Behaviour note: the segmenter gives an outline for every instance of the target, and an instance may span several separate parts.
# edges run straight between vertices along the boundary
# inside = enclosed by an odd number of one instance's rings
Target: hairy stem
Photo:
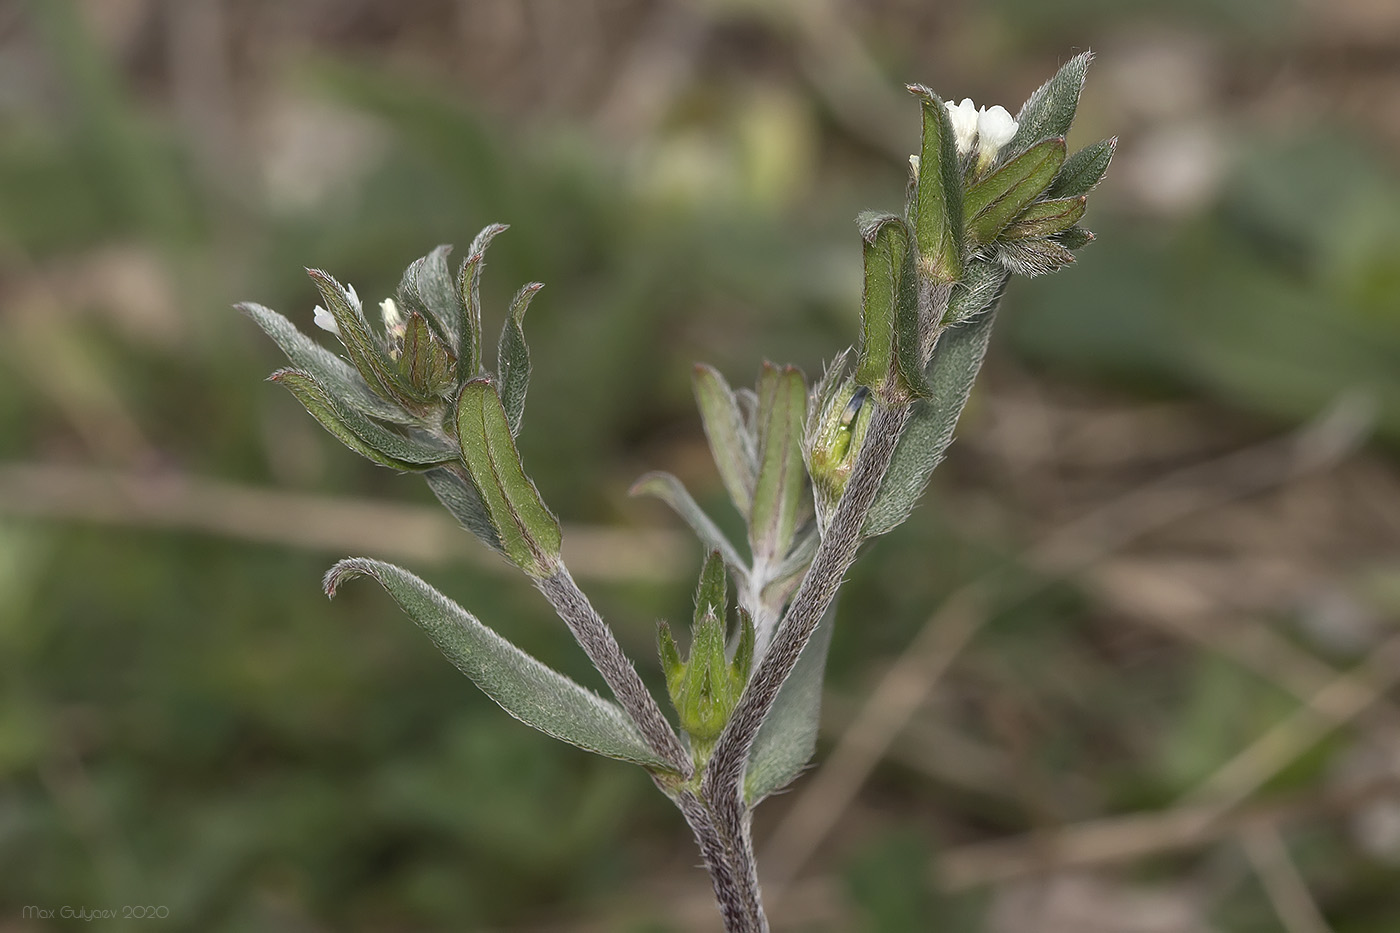
[[[752,845],[751,824],[745,818],[738,836],[725,832],[713,813],[703,801],[689,792],[682,792],[674,798],[694,834],[710,875],[727,933],[768,933],[768,924],[762,908]]]
[[[537,587],[565,623],[592,663],[601,674],[616,698],[653,750],[670,764],[684,778],[688,778],[693,770],[689,756],[651,694],[622,650],[615,637],[565,568],[561,566],[553,575],[535,581]]]
[[[774,640],[752,676],[714,750],[702,781],[702,795],[729,835],[740,836],[748,815],[743,799],[742,785],[748,757],[760,726],[771,711],[779,691],[833,599],[858,550],[865,518],[877,495],[911,411],[909,407],[876,409],[849,481],[809,569],[777,631]]]

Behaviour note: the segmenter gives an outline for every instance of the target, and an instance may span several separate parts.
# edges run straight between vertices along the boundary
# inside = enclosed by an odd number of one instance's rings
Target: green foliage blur
[[[1071,384],[1084,393],[1194,404],[1240,429],[1240,442],[1303,422],[1344,392],[1375,402],[1379,446],[1400,444],[1400,124],[1367,108],[1399,81],[1308,66],[1358,35],[1282,0],[1042,4],[830,4],[847,22],[753,2],[525,4],[285,2],[279,14],[233,0],[36,0],[0,14],[0,464],[53,464],[429,506],[428,490],[350,455],[265,378],[279,354],[231,304],[256,299],[309,328],[316,294],[302,267],[326,268],[372,303],[391,293],[403,266],[441,241],[464,246],[485,223],[506,222],[483,279],[489,333],[520,283],[546,282],[525,323],[536,365],[520,445],[534,479],[566,523],[655,528],[671,521],[662,508],[625,499],[629,482],[650,467],[675,471],[716,515],[724,511],[688,393],[692,361],[707,360],[740,384],[768,357],[812,373],[855,337],[859,295],[858,209],[899,207],[906,173],[896,146],[916,145],[919,108],[899,90],[907,80],[1009,106],[1076,48],[1097,49],[1074,145],[1117,133],[1123,144],[1089,222],[1099,237],[1065,273],[1011,286],[990,372]],[[374,586],[351,586],[329,604],[317,584],[338,553],[102,519],[101,510],[20,502],[0,474],[0,931],[69,928],[21,917],[24,906],[166,905],[165,930],[707,929],[669,915],[672,893],[708,897],[685,827],[639,771],[550,741],[510,720],[450,667]],[[1095,653],[1102,634],[1084,595],[1068,584],[997,618],[969,660],[968,683],[1045,714],[1026,755],[1112,813],[1168,804],[1297,703],[1270,684],[1210,655],[1166,652],[1144,673]],[[860,841],[824,858],[838,912],[802,929],[909,930],[943,902],[923,870],[942,846],[1040,826],[1044,814],[890,765],[867,793]],[[983,493],[954,458],[916,517],[859,563],[831,650],[831,690],[857,699],[948,591],[977,571],[1014,564],[1015,536],[968,532],[943,507]],[[581,653],[524,580],[449,557],[415,570],[540,659],[601,690]],[[1350,849],[1342,834],[1319,831],[1299,844],[1338,932],[1400,929],[1393,872]],[[685,618],[699,547],[671,579],[582,581],[660,696],[652,622]],[[1236,879],[1211,909],[1222,930],[1275,929],[1261,890]],[[1326,747],[1277,779],[1284,790],[1316,786],[1333,765]],[[955,929],[992,929],[984,897],[961,895]],[[1210,869],[1184,859],[1152,862],[1157,879]],[[978,432],[976,396],[961,435]]]

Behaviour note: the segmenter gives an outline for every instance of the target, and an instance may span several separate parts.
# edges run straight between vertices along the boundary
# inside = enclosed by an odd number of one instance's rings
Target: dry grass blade
[[[1285,843],[1275,826],[1252,826],[1240,835],[1245,852],[1281,922],[1287,933],[1331,933],[1332,929],[1323,916],[1288,851]]]

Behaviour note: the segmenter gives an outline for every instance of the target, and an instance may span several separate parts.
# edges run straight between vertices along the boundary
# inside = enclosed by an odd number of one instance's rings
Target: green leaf
[[[462,527],[495,551],[503,551],[501,540],[494,527],[478,492],[471,482],[453,469],[439,468],[428,471],[424,476],[431,490],[442,505],[454,516]]]
[[[398,371],[413,391],[427,397],[440,397],[449,392],[455,381],[455,357],[442,339],[435,334],[424,315],[417,311],[411,311],[405,320],[400,353],[397,361]]]
[[[1056,240],[1062,245],[1071,250],[1077,250],[1095,239],[1093,233],[1081,226],[1073,226],[1057,236]]]
[[[947,283],[960,279],[963,247],[963,215],[962,169],[948,112],[944,102],[928,88],[920,85],[908,85],[908,90],[920,98],[923,119],[919,163],[909,221],[914,230],[919,255],[918,274],[924,278]]]
[[[800,774],[814,754],[819,725],[823,681],[835,614],[834,608],[827,612],[804,648],[791,674],[780,689],[770,713],[760,727],[753,745],[745,779],[745,798],[751,807],[766,797],[782,789]]]
[[[512,435],[519,435],[531,371],[531,360],[523,332],[523,318],[535,294],[544,286],[537,282],[524,285],[513,299],[502,330],[497,349],[497,365],[503,404]]]
[[[343,286],[323,270],[307,269],[308,273],[315,283],[336,323],[338,335],[352,362],[372,389],[385,398],[394,401],[410,412],[421,417],[427,415],[437,400],[414,390],[398,375],[378,340],[372,336],[361,310],[352,304]]]
[[[482,359],[482,323],[480,293],[480,277],[484,264],[484,252],[493,239],[509,227],[505,224],[490,224],[476,235],[459,270],[457,293],[459,297],[458,309],[459,315],[459,381],[463,382],[476,376],[481,371]]]
[[[914,251],[910,249],[910,231],[901,219],[892,215],[862,215],[860,220],[864,246],[865,277],[862,302],[862,335],[855,380],[875,391],[888,404],[898,404],[925,393],[922,383],[922,345]]]
[[[806,472],[801,447],[806,395],[805,383],[801,371],[790,366],[781,369],[765,362],[758,385],[759,465],[749,525],[749,535],[755,566],[780,559],[790,550],[797,527],[805,517],[804,502]]]
[[[1015,218],[1045,190],[1064,161],[1065,145],[1062,137],[1042,141],[1020,156],[1008,162],[969,189],[965,202],[969,237],[977,244],[989,243]]]
[[[488,377],[470,380],[464,387],[457,407],[457,429],[463,460],[487,510],[507,557],[524,571],[537,578],[547,577],[557,570],[561,539],[559,522],[545,505],[532,481],[524,473],[496,387]]]
[[[353,450],[381,465],[404,471],[419,471],[438,464],[455,461],[459,455],[455,449],[426,434],[411,438],[378,424],[355,410],[341,404],[310,374],[295,369],[283,369],[274,373],[269,380],[286,386],[308,411],[331,433]]]
[[[359,558],[339,561],[326,575],[325,590],[332,597],[343,582],[363,574],[377,580],[413,621],[424,630],[447,659],[511,716],[550,736],[604,756],[653,768],[669,770],[668,764],[654,754],[622,709],[521,651],[421,579],[391,564]]]
[[[1076,223],[1084,214],[1087,201],[1085,196],[1081,195],[1076,197],[1035,202],[1019,215],[1015,221],[1004,229],[1001,236],[1006,239],[1022,239],[1049,236],[1063,232]]]
[[[1077,55],[1058,70],[1057,74],[1035,91],[1022,107],[1016,118],[1018,125],[1016,134],[1003,151],[1003,155],[1012,156],[1022,153],[1044,139],[1067,136],[1074,119],[1087,70],[1093,56],[1092,52],[1087,51]]]
[[[736,549],[719,528],[698,505],[678,478],[670,473],[655,471],[641,476],[628,491],[631,496],[648,495],[659,499],[668,505],[690,526],[707,550],[716,550],[722,555],[726,564],[736,576],[742,578],[747,573],[747,566],[740,557]]]
[[[460,297],[457,290],[457,284],[448,266],[447,258],[453,248],[445,244],[437,247],[428,255],[414,261],[405,271],[396,293],[396,297],[401,311],[406,315],[416,311],[427,318],[437,336],[443,340],[453,352],[454,360],[460,344]]]
[[[723,559],[718,550],[711,550],[705,559],[697,586],[694,603],[694,624],[698,626],[707,615],[713,615],[723,619],[727,611],[727,578]]]
[[[980,313],[999,300],[1009,279],[1008,273],[996,262],[976,259],[965,267],[963,280],[953,287],[944,324],[950,327],[967,320]]]
[[[995,317],[995,306],[965,322],[942,333],[926,372],[932,392],[931,398],[916,403],[909,423],[896,448],[892,462],[865,522],[863,535],[872,536],[888,532],[908,518],[922,493],[933,470],[942,459],[953,438],[953,432],[984,358]]]
[[[895,352],[895,320],[898,286],[904,255],[908,250],[908,229],[898,218],[888,214],[862,215],[858,220],[863,241],[864,281],[862,294],[861,337],[858,347],[855,378],[856,382],[876,391],[883,389],[893,368]]]
[[[1063,198],[1089,194],[1104,177],[1116,148],[1117,136],[1088,146],[1068,156],[1047,189],[1046,196],[1050,198]]]
[[[995,245],[994,258],[1010,271],[1018,275],[1031,276],[1052,273],[1075,261],[1072,251],[1053,239],[1001,240]]]
[[[360,374],[342,359],[316,342],[296,328],[288,319],[279,313],[256,303],[246,302],[234,306],[250,317],[280,348],[296,368],[309,374],[345,405],[384,421],[405,424],[415,422],[415,418],[373,392]]]
[[[692,376],[693,387],[707,440],[720,478],[737,510],[747,519],[750,514],[755,483],[756,455],[753,438],[746,429],[735,394],[721,374],[713,368],[704,364],[695,364]]]

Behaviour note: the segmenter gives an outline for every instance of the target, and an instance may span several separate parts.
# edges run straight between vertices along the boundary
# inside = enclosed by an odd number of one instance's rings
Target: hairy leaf
[[[1046,192],[1048,198],[1064,198],[1088,194],[1104,177],[1116,148],[1117,136],[1088,146],[1067,157]]]
[[[439,468],[428,471],[424,476],[431,490],[442,505],[456,518],[460,525],[488,546],[498,551],[503,550],[500,538],[494,527],[478,492],[471,482],[453,469]]]
[[[642,475],[628,491],[631,496],[650,495],[666,503],[690,526],[706,549],[718,551],[731,571],[741,578],[747,575],[747,567],[732,544],[718,527],[698,505],[678,478],[670,473],[655,471]]]
[[[731,499],[740,513],[747,519],[750,514],[755,483],[756,453],[753,438],[746,429],[736,396],[722,375],[712,367],[702,364],[695,364],[692,381],[704,429],[717,470]]]
[[[482,359],[482,323],[480,293],[480,278],[484,263],[484,252],[493,239],[509,227],[505,224],[491,224],[478,233],[471,245],[458,273],[459,318],[458,331],[460,335],[459,364],[459,381],[463,383],[467,380],[473,378],[481,371]]]
[[[458,459],[458,450],[426,434],[411,438],[376,423],[362,414],[340,403],[310,374],[295,369],[283,369],[274,373],[269,380],[286,386],[308,411],[331,433],[353,450],[379,464],[403,471],[422,470]]]
[[[1074,119],[1088,66],[1094,53],[1086,51],[1070,59],[1054,76],[1031,95],[1016,116],[1018,127],[1016,134],[1003,151],[1006,156],[1018,155],[1046,138],[1066,136]]]
[[[964,323],[943,332],[927,370],[932,396],[916,403],[910,422],[900,440],[875,502],[868,513],[862,534],[870,536],[886,533],[907,519],[922,493],[933,470],[942,459],[952,440],[954,430],[984,358],[995,317],[995,306]]]
[[[980,313],[999,300],[1009,279],[1008,273],[996,262],[985,260],[975,260],[966,266],[963,280],[956,285],[951,294],[945,325],[952,326],[967,320]]]
[[[960,279],[963,244],[963,200],[961,163],[946,106],[939,96],[922,85],[909,85],[908,89],[920,99],[923,120],[920,155],[910,222],[914,230],[919,257],[919,275],[946,284]]]
[[[499,397],[490,378],[471,379],[464,387],[457,408],[458,437],[464,461],[502,543],[503,552],[518,566],[536,578],[547,577],[557,569],[561,538],[559,522],[545,505],[532,481],[525,474]]]
[[[531,371],[530,355],[523,333],[523,318],[535,294],[543,287],[543,283],[529,283],[521,288],[513,299],[502,330],[497,349],[497,365],[503,404],[512,435],[519,435]]]
[[[669,769],[668,764],[654,754],[619,705],[602,698],[522,651],[422,580],[391,564],[359,558],[339,561],[326,575],[325,590],[332,597],[344,581],[363,574],[375,578],[415,623],[423,629],[449,661],[510,715],[545,734],[598,754],[652,768]]]
[[[339,337],[353,363],[370,387],[387,399],[391,399],[415,415],[423,416],[429,412],[436,399],[414,390],[396,372],[380,343],[371,333],[361,310],[352,303],[343,286],[323,270],[308,269],[308,273],[315,283],[336,323]]]
[[[401,311],[406,314],[417,312],[429,321],[436,335],[446,343],[455,356],[460,345],[460,300],[457,290],[457,284],[448,266],[447,259],[453,248],[445,244],[437,246],[430,254],[414,261],[405,271],[396,293],[396,297]]]
[[[789,551],[798,526],[806,516],[804,499],[806,473],[801,448],[806,396],[805,383],[801,371],[791,366],[780,369],[765,362],[759,385],[759,467],[750,519],[749,537],[755,564],[777,560]]]
[[[1044,191],[1064,161],[1065,147],[1063,138],[1054,138],[1038,144],[1019,157],[1007,163],[971,188],[967,194],[968,234],[975,243],[984,244],[993,241],[1002,230]]]
[[[246,302],[234,306],[250,317],[280,348],[296,368],[311,375],[333,395],[348,406],[381,420],[404,424],[411,423],[417,419],[372,391],[364,379],[353,367],[299,330],[284,315],[256,303]]]
[[[442,338],[435,334],[426,317],[418,311],[410,311],[404,323],[404,332],[397,362],[399,372],[414,391],[428,397],[441,397],[452,388],[455,377],[455,357]]]
[[[1005,239],[1020,239],[1049,236],[1063,232],[1076,223],[1084,215],[1087,199],[1084,195],[1069,198],[1039,201],[1032,204],[1024,211],[1001,233]]]

